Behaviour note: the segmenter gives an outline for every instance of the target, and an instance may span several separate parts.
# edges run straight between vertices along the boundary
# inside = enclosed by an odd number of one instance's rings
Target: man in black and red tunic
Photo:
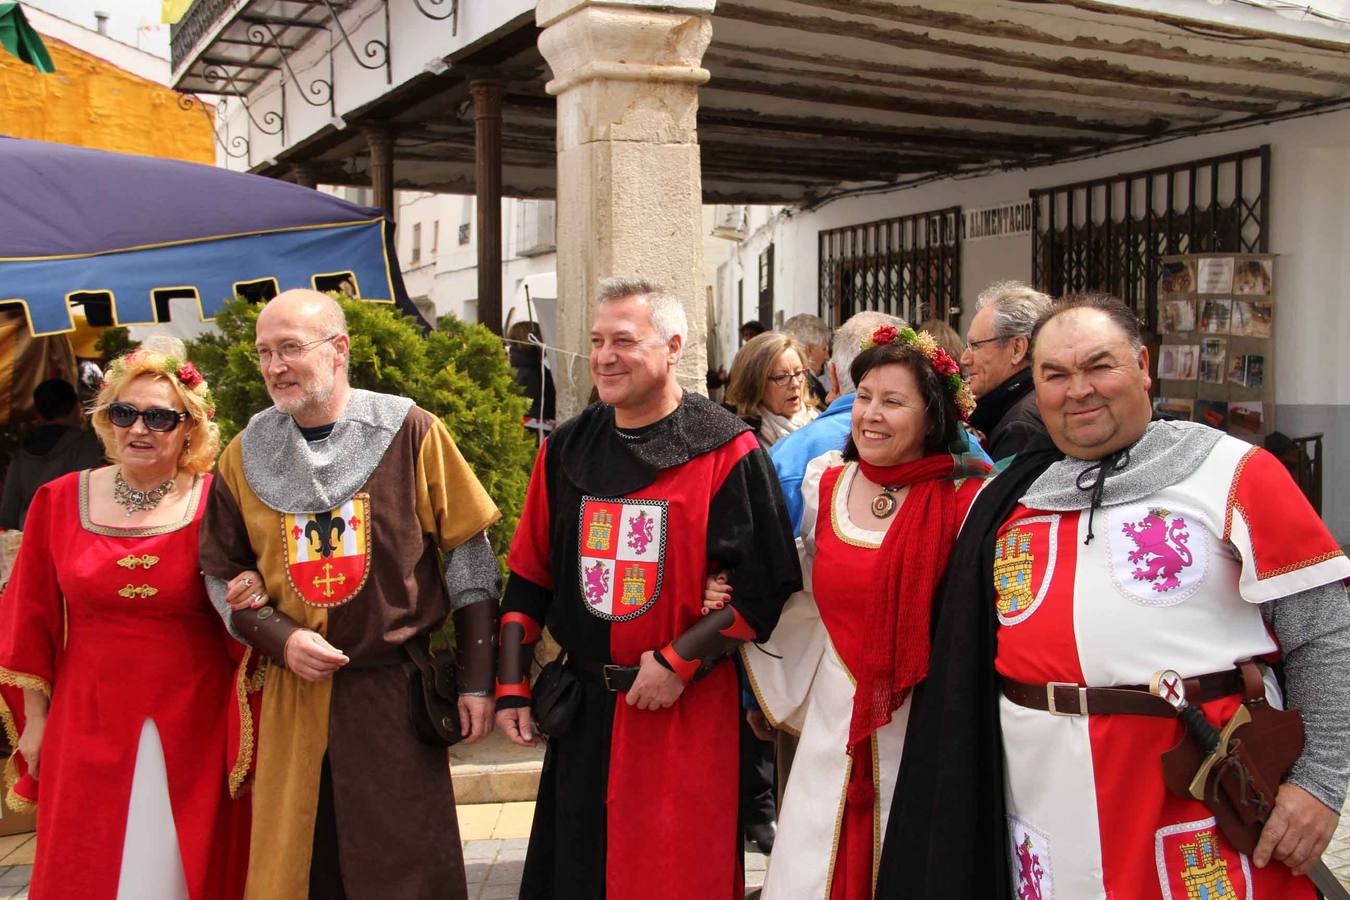
[[[540,451],[508,562],[511,572],[503,602],[497,717],[509,739],[528,746],[536,741],[528,676],[530,649],[546,626],[566,652],[565,678],[575,678],[581,702],[568,722],[552,724],[520,896],[619,899],[652,895],[717,899],[740,896],[742,877],[737,815],[739,698],[736,671],[726,658],[742,641],[767,638],[787,597],[800,587],[800,571],[784,504],[769,460],[741,420],[700,396],[683,393],[674,375],[688,325],[678,300],[648,282],[609,278],[601,286],[591,337],[591,372],[601,400],[556,430]],[[729,570],[732,603],[704,617],[701,606],[706,575]]]

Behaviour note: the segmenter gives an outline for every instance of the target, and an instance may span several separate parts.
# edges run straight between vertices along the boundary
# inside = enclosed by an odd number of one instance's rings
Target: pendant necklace
[[[124,479],[119,468],[115,474],[113,498],[116,503],[124,508],[128,517],[139,511],[149,511],[155,509],[173,489],[176,482],[176,476],[170,478],[156,487],[143,491],[132,488]]]
[[[876,518],[883,519],[890,517],[899,506],[894,494],[904,486],[902,485],[886,486],[882,485],[883,493],[879,494],[872,500],[871,511]]]

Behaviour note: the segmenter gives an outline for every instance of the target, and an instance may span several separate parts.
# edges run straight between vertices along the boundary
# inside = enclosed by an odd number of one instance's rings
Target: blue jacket
[[[851,411],[856,391],[836,398],[814,421],[779,440],[770,450],[770,457],[782,489],[795,537],[799,537],[803,505],[801,485],[807,465],[811,460],[832,450],[842,451],[850,434],[851,426]]]

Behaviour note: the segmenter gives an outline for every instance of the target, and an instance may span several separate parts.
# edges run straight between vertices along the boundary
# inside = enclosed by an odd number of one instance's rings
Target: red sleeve
[[[78,473],[39,488],[30,507],[20,548],[8,585],[0,602],[0,683],[45,690],[50,693],[64,631],[62,592],[58,582],[54,548],[68,543],[68,537],[61,539],[52,533],[56,520],[65,520],[68,529],[72,520],[78,521],[78,511],[74,494],[78,483]]]
[[[507,558],[508,568],[533,583],[551,591],[554,586],[551,568],[550,537],[550,520],[546,465],[545,461],[549,445],[547,440],[539,451],[531,474],[524,507]]]
[[[1350,577],[1350,562],[1283,465],[1266,450],[1254,447],[1239,460],[1230,488],[1225,516],[1224,536],[1237,550],[1243,562],[1239,590],[1248,602],[1265,602]]]

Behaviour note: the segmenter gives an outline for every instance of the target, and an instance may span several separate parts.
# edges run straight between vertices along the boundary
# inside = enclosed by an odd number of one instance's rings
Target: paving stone
[[[25,888],[31,881],[32,865],[16,865],[5,870],[0,876],[0,889]]]

